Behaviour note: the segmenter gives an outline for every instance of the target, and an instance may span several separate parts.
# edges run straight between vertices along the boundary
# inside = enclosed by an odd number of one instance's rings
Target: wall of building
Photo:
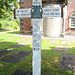
[[[73,29],[69,28],[69,16],[72,11],[75,11],[75,0],[68,0],[67,11],[66,19],[65,24],[65,29],[66,33],[68,31],[75,31],[75,29]],[[27,34],[31,34],[32,29],[30,28],[32,24],[31,21],[31,19],[30,18],[26,18],[22,19],[21,17],[20,21],[21,25],[20,29],[21,33]],[[32,0],[20,0],[20,7],[21,9],[30,8],[32,7]],[[43,27],[42,30],[43,32]],[[62,29],[62,27],[60,28]],[[62,30],[60,31],[62,32]]]
[[[29,18],[21,18],[20,21],[20,26],[21,24],[20,28],[20,32],[24,34],[31,34],[31,19]],[[32,6],[32,0],[20,0],[20,9],[31,8]]]
[[[75,11],[75,0],[68,0],[67,11],[67,15],[65,23],[66,22],[65,26],[66,24],[65,29],[66,33],[68,31],[75,31],[75,29],[73,29],[69,28],[69,16],[71,13],[71,12]]]

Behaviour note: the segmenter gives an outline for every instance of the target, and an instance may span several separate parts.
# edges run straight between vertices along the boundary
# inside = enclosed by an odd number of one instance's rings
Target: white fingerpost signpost
[[[40,0],[33,0],[32,8],[22,9],[16,9],[15,12],[15,17],[18,18],[32,18],[33,28],[33,55],[32,60],[33,60],[32,62],[33,64],[32,63],[33,67],[32,65],[33,70],[32,74],[33,73],[32,75],[41,75],[41,30],[42,18],[45,17],[61,17],[61,8],[60,7],[52,8],[42,8],[42,1]]]

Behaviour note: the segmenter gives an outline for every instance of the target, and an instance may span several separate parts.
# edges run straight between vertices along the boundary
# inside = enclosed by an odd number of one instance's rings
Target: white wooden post
[[[33,70],[33,75],[41,75],[41,21],[42,23],[41,19],[33,19],[33,68],[32,66]]]
[[[33,62],[32,60],[33,64],[33,68],[32,66],[33,70],[33,75],[41,75],[41,25],[42,21],[41,18],[34,18],[36,19],[32,19],[33,25]],[[42,6],[42,1],[40,0],[33,0],[33,1],[32,5],[35,6]],[[37,10],[37,9],[36,8],[36,10]]]

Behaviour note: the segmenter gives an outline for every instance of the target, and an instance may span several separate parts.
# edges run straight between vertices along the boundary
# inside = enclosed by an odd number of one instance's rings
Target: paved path
[[[56,37],[58,38],[52,37],[48,37],[42,36],[42,39],[46,39],[57,40],[75,40],[75,36],[64,35],[66,36],[64,37]],[[32,35],[28,35],[16,34],[9,34],[7,35],[11,35],[23,37],[32,38]]]
[[[42,36],[42,39],[46,39],[57,40],[73,40],[74,41],[75,40],[75,36],[65,35],[65,37],[55,37],[57,38],[53,37],[48,37]],[[28,35],[16,34],[0,34],[1,35],[11,35],[23,37],[32,38],[32,35]]]

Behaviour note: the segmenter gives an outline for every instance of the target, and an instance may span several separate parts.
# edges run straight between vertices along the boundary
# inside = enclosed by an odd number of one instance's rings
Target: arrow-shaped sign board
[[[43,8],[43,17],[55,17],[53,18],[57,17],[61,17],[61,8],[60,7],[56,7],[54,8]],[[30,18],[31,16],[31,8],[27,9],[16,9],[15,14],[16,14],[16,18]]]
[[[29,17],[30,18],[31,17],[31,13],[29,12],[31,12],[31,8],[27,9],[16,9],[15,12],[15,17],[18,18],[26,18],[24,17],[28,18]]]
[[[57,17],[61,17],[61,8],[59,7],[55,7],[53,8],[43,8],[43,17],[53,17],[53,18]]]

